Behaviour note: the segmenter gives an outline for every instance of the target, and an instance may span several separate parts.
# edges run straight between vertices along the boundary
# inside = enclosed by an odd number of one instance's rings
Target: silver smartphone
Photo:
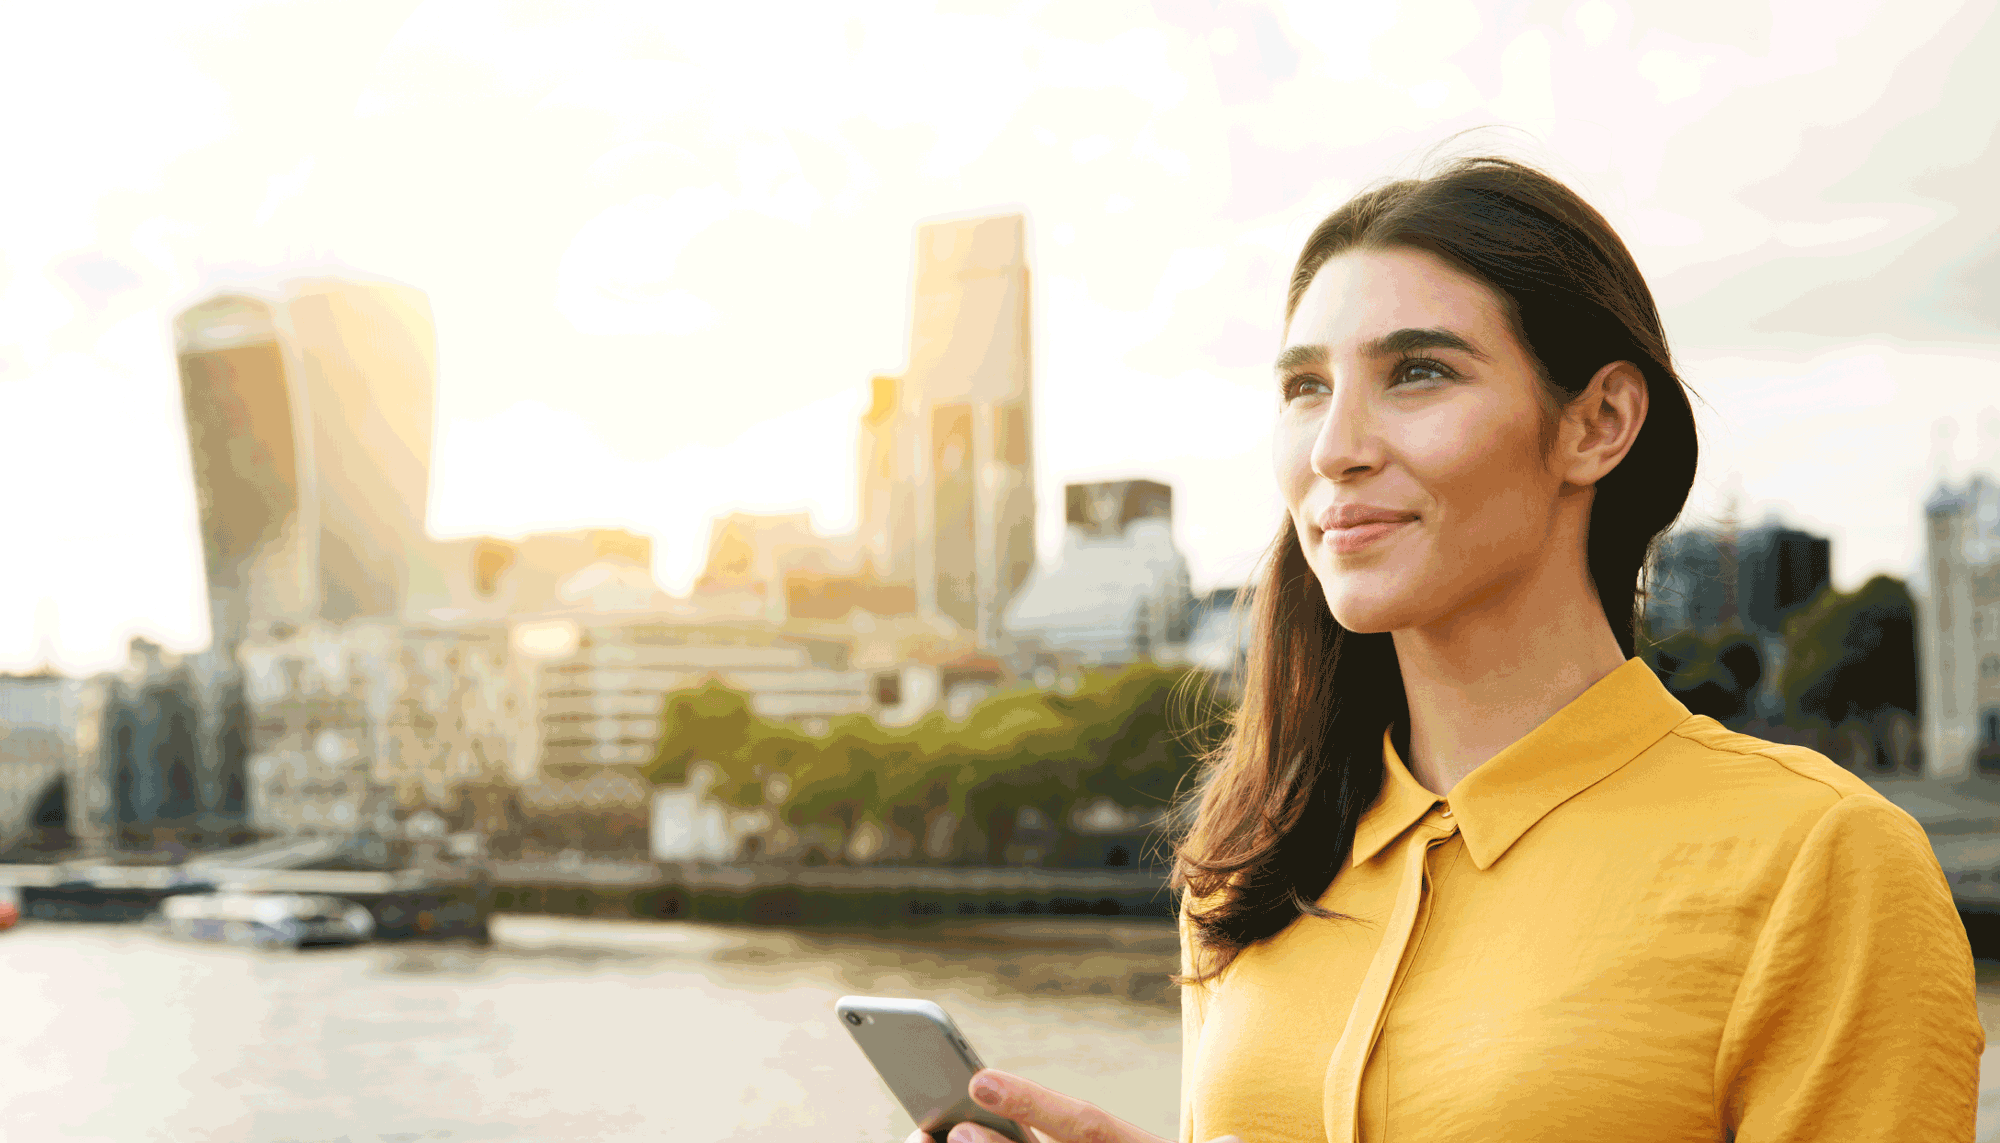
[[[935,1003],[919,1000],[847,995],[836,1002],[836,1015],[914,1122],[935,1139],[943,1140],[953,1126],[968,1119],[1018,1143],[1033,1143],[1027,1129],[978,1105],[969,1094],[969,1082],[982,1065],[947,1013]]]

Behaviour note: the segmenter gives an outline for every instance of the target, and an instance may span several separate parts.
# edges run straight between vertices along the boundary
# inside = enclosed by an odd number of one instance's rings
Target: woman
[[[1314,232],[1293,271],[1278,370],[1277,470],[1289,512],[1257,586],[1253,663],[1232,736],[1209,766],[1175,864],[1182,905],[1184,1040],[1180,1139],[1473,1141],[1971,1140],[1983,1043],[1968,941],[1927,838],[1911,818],[1823,755],[1734,733],[1680,705],[1634,653],[1639,574],[1653,544],[1682,508],[1696,467],[1695,426],[1650,294],[1628,252],[1600,215],[1552,178],[1508,160],[1476,159],[1361,194]],[[1152,1138],[1086,1104],[991,1069],[975,1078],[973,1097],[1063,1143]],[[996,1138],[966,1123],[952,1143]]]

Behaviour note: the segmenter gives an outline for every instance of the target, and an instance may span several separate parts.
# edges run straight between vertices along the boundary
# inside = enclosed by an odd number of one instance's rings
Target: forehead
[[[1449,329],[1491,352],[1512,339],[1500,299],[1492,289],[1435,254],[1415,248],[1401,247],[1377,250],[1352,250],[1329,259],[1317,272],[1288,323],[1286,345],[1322,344],[1338,354],[1400,329]]]

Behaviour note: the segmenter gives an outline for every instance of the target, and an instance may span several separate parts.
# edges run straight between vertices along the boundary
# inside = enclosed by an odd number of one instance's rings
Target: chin
[[[1324,594],[1332,615],[1342,628],[1358,634],[1382,633],[1416,625],[1421,621],[1419,601],[1409,598],[1403,593],[1379,593],[1345,587],[1337,589],[1325,586]]]

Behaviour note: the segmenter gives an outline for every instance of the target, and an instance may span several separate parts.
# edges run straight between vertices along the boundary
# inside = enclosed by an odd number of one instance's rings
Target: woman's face
[[[1282,408],[1275,440],[1277,476],[1304,553],[1339,624],[1363,634],[1428,626],[1503,601],[1508,585],[1527,582],[1536,566],[1572,545],[1581,559],[1576,512],[1558,512],[1566,484],[1547,461],[1544,440],[1557,414],[1494,291],[1425,250],[1353,250],[1330,259],[1318,272],[1290,320],[1276,370]]]

